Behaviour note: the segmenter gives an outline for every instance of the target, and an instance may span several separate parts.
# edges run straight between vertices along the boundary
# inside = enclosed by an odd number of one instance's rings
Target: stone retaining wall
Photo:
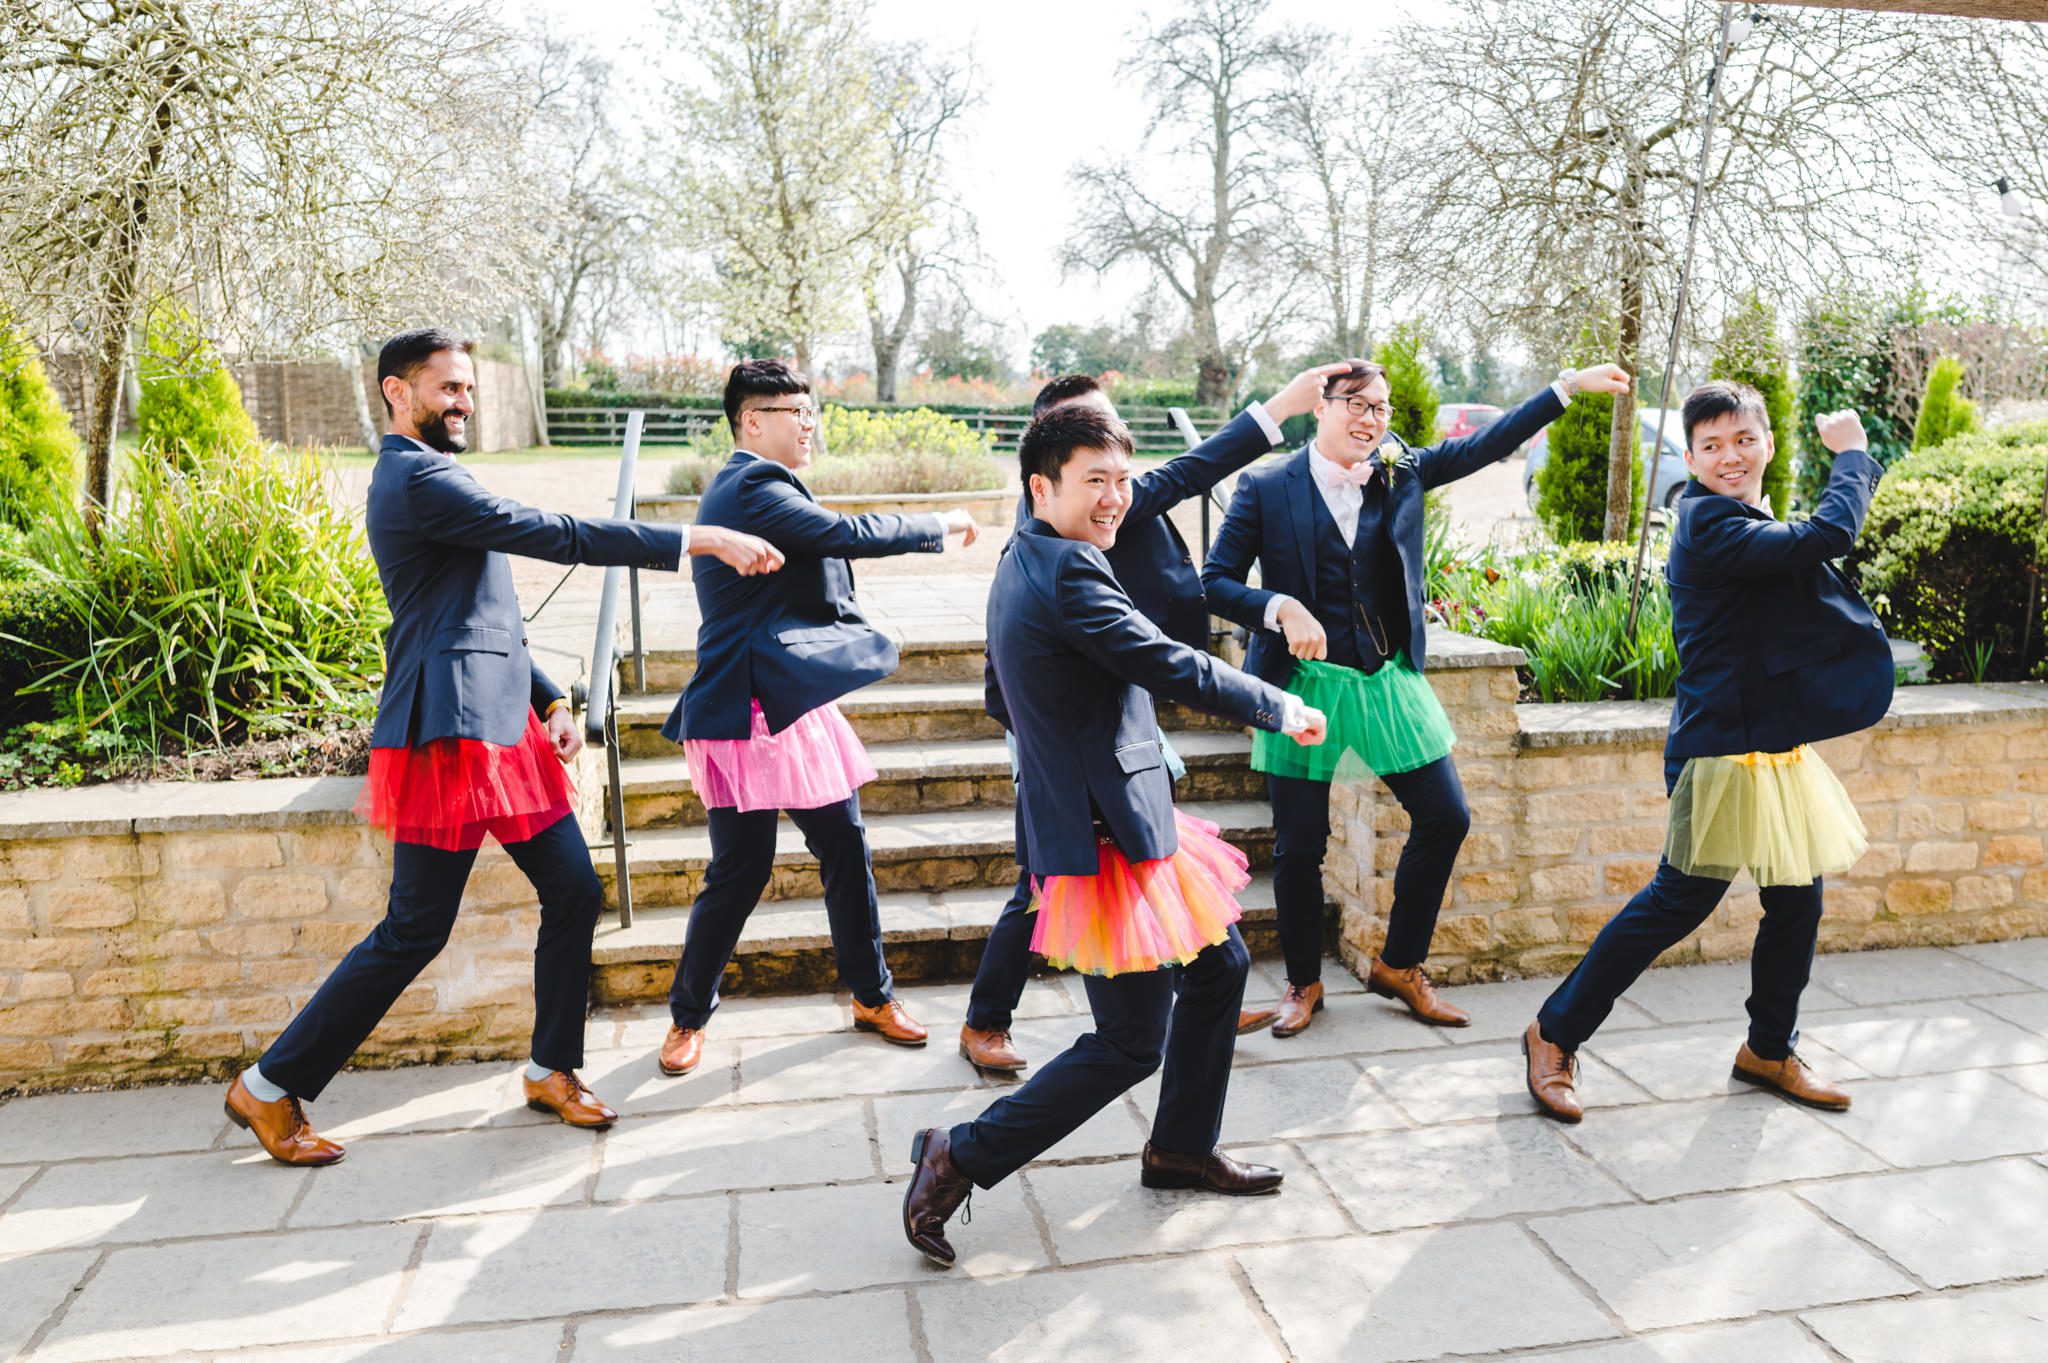
[[[1566,973],[1602,925],[1653,873],[1663,844],[1666,809],[1662,753],[1670,702],[1545,705],[1516,704],[1518,653],[1456,636],[1435,635],[1429,676],[1460,737],[1456,755],[1473,821],[1436,932],[1431,969],[1454,981]],[[2048,934],[2048,685],[1902,687],[1888,717],[1871,731],[1816,745],[1857,803],[1869,833],[1870,850],[1848,874],[1828,882],[1822,950],[1977,942]],[[1384,788],[1372,783],[1336,788],[1326,883],[1342,907],[1339,950],[1360,970],[1382,941],[1406,816]],[[1668,953],[1665,963],[1746,957],[1761,911],[1755,887],[1744,877],[1700,931]]]

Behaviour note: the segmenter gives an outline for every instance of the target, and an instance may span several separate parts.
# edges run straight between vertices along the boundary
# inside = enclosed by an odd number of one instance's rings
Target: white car
[[[1646,448],[1654,441],[1660,417],[1665,420],[1663,451],[1658,463],[1654,495],[1657,506],[1673,510],[1690,476],[1684,461],[1685,440],[1680,413],[1677,409],[1668,409],[1638,408],[1636,414],[1640,427],[1640,444]],[[1547,461],[1547,428],[1531,441],[1523,478],[1526,503],[1533,512],[1538,500],[1536,476]],[[1647,464],[1644,471],[1647,485],[1649,472]]]

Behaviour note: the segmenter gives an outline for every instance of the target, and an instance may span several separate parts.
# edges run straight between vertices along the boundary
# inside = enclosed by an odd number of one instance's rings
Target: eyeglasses
[[[1384,421],[1390,417],[1391,411],[1390,405],[1383,403],[1372,403],[1358,396],[1342,397],[1333,396],[1325,400],[1334,404],[1341,403],[1354,418],[1365,418],[1369,417]]]
[[[813,406],[804,404],[778,405],[757,407],[749,410],[765,413],[793,413],[799,424],[814,424],[818,418],[818,410]]]

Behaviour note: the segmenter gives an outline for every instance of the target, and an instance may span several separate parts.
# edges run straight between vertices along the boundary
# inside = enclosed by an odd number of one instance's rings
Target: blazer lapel
[[[1300,560],[1304,596],[1313,597],[1316,580],[1315,558],[1317,538],[1314,502],[1320,495],[1309,469],[1309,451],[1306,446],[1294,456],[1294,462],[1288,473],[1289,505],[1294,531],[1293,539]]]

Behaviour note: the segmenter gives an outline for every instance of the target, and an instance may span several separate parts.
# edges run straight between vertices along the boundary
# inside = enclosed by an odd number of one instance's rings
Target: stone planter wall
[[[1662,753],[1670,702],[1545,705],[1516,704],[1518,652],[1439,633],[1428,674],[1461,738],[1455,755],[1474,817],[1436,933],[1431,970],[1457,981],[1568,972],[1601,927],[1653,873],[1663,844],[1666,809]],[[1827,884],[1822,950],[1976,942],[2048,934],[2048,685],[1902,687],[1888,717],[1872,730],[1817,745],[1859,806],[1872,845],[1857,867]],[[1335,789],[1326,884],[1342,906],[1340,949],[1354,969],[1362,969],[1382,941],[1406,816],[1385,789],[1372,783]],[[1761,912],[1755,887],[1744,877],[1701,930],[1669,953],[1666,963],[1745,958]]]

